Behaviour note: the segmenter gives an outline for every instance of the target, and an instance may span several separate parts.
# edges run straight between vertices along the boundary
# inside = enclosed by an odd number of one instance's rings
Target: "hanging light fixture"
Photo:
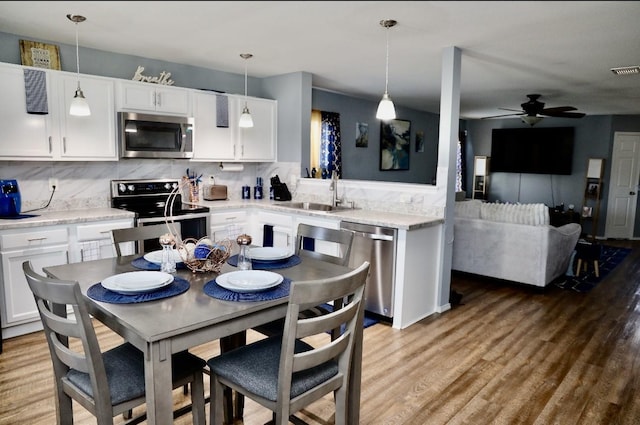
[[[239,55],[245,60],[245,75],[244,79],[245,89],[245,103],[239,122],[239,127],[244,128],[249,128],[253,127],[253,120],[248,108],[247,101],[247,60],[253,57],[253,55],[249,53],[244,53]]]
[[[383,120],[390,120],[396,118],[395,107],[388,93],[389,55],[389,29],[393,27],[397,24],[397,20],[381,20],[380,25],[386,29],[386,64],[385,87],[385,91],[377,109],[376,118]]]
[[[77,116],[87,116],[91,115],[89,106],[80,87],[79,66],[79,55],[78,32],[78,24],[86,20],[85,16],[68,14],[67,18],[76,24],[76,55],[77,77],[77,88],[73,99],[70,106],[70,115]]]

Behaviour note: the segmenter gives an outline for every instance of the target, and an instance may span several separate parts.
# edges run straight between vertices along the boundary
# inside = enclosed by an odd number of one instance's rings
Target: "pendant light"
[[[397,24],[397,20],[381,20],[380,25],[386,29],[386,64],[385,87],[385,91],[377,109],[376,118],[383,120],[390,120],[396,118],[395,107],[388,93],[389,55],[389,29],[393,27]]]
[[[244,128],[250,128],[254,126],[253,122],[252,117],[249,111],[247,103],[247,63],[246,61],[254,56],[249,53],[244,53],[239,55],[245,60],[245,75],[244,79],[245,89],[245,103],[239,122],[239,127]]]
[[[68,14],[67,18],[76,24],[76,55],[77,77],[77,88],[73,99],[71,103],[69,113],[74,116],[87,116],[91,115],[89,106],[80,87],[79,60],[78,28],[78,24],[86,20],[85,16]]]

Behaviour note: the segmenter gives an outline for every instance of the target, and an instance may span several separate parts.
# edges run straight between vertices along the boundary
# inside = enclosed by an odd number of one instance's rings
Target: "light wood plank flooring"
[[[640,305],[640,243],[636,242],[630,256],[590,293],[583,294],[551,286],[544,291],[454,273],[452,287],[463,295],[462,304],[445,313],[432,316],[404,330],[396,330],[380,323],[365,330],[361,415],[361,424],[413,425],[418,424],[581,424],[640,424]],[[4,341],[4,353],[0,355],[0,424],[55,424],[51,365],[42,332]],[[298,415],[312,424],[333,424],[333,404],[326,398]],[[248,401],[244,424],[263,424],[269,420],[270,414]],[[104,326],[96,324],[103,350],[118,343],[120,339]],[[206,358],[219,353],[216,342],[193,348],[194,353]],[[77,405],[76,424],[95,424],[95,420]],[[188,401],[179,390],[175,392],[176,407]],[[191,424],[191,418],[189,413],[177,420],[177,424]],[[631,245],[627,242],[606,241],[611,244]],[[125,423],[121,417],[116,417],[115,424]],[[257,334],[250,333],[250,339],[258,338]]]

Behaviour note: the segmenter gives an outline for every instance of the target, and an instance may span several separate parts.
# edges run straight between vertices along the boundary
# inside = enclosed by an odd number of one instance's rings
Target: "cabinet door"
[[[238,160],[249,161],[276,161],[276,137],[277,115],[277,102],[273,100],[254,98],[248,98],[246,101],[254,123],[254,127],[250,128],[239,128],[237,136],[237,150],[236,155]],[[236,109],[237,116],[239,117],[245,104],[245,99],[237,96]],[[233,123],[237,126],[237,121]]]
[[[214,242],[229,238],[233,243],[234,252],[237,252],[237,245],[235,242],[236,237],[241,234],[250,232],[247,214],[245,211],[230,211],[232,212],[216,213],[211,214],[210,224],[211,238]]]
[[[229,104],[229,127],[225,128],[217,127],[216,117],[217,115],[217,95],[204,92],[195,92],[193,96],[194,138],[194,149],[193,160],[225,161],[234,160],[235,156],[234,142],[232,136],[233,123],[236,119],[233,108]]]
[[[189,92],[187,89],[162,86],[149,83],[131,82],[119,82],[119,109],[125,110],[155,112],[163,112],[172,114],[185,115],[189,115]]]
[[[117,160],[115,111],[114,94],[114,84],[112,80],[81,75],[80,84],[91,110],[91,115],[86,117],[78,117],[69,115],[68,111],[77,87],[77,77],[69,75],[54,75],[52,80],[57,82],[59,109],[60,134],[59,138],[60,148],[60,158],[67,160]]]
[[[51,115],[35,115],[26,113],[26,100],[23,67],[0,64],[0,89],[3,99],[0,103],[0,129],[0,159],[26,159],[35,158],[46,159],[52,157],[52,140]],[[49,107],[53,104],[50,87],[47,74],[47,92]]]
[[[68,244],[43,248],[8,252],[1,254],[2,260],[4,291],[3,327],[26,322],[37,320],[39,316],[33,296],[26,281],[22,267],[22,262],[30,260],[35,270],[42,274],[42,267],[66,264],[68,257]]]

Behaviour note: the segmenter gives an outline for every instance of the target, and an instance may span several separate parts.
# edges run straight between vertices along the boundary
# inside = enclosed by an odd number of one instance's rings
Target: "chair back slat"
[[[130,228],[118,229],[113,229],[111,233],[114,246],[118,257],[122,256],[121,243],[130,242],[136,242],[137,248],[135,253],[141,253],[143,242],[147,240],[156,239],[165,234],[170,233],[169,228],[173,232],[177,232],[177,237],[181,237],[181,222],[174,222],[169,224],[164,223],[148,225]]]
[[[296,244],[296,254],[299,256],[312,258],[331,263],[346,266],[349,261],[354,235],[352,231],[340,229],[333,229],[310,225],[302,223],[298,225]],[[338,244],[339,255],[336,256],[305,248],[305,238]]]

